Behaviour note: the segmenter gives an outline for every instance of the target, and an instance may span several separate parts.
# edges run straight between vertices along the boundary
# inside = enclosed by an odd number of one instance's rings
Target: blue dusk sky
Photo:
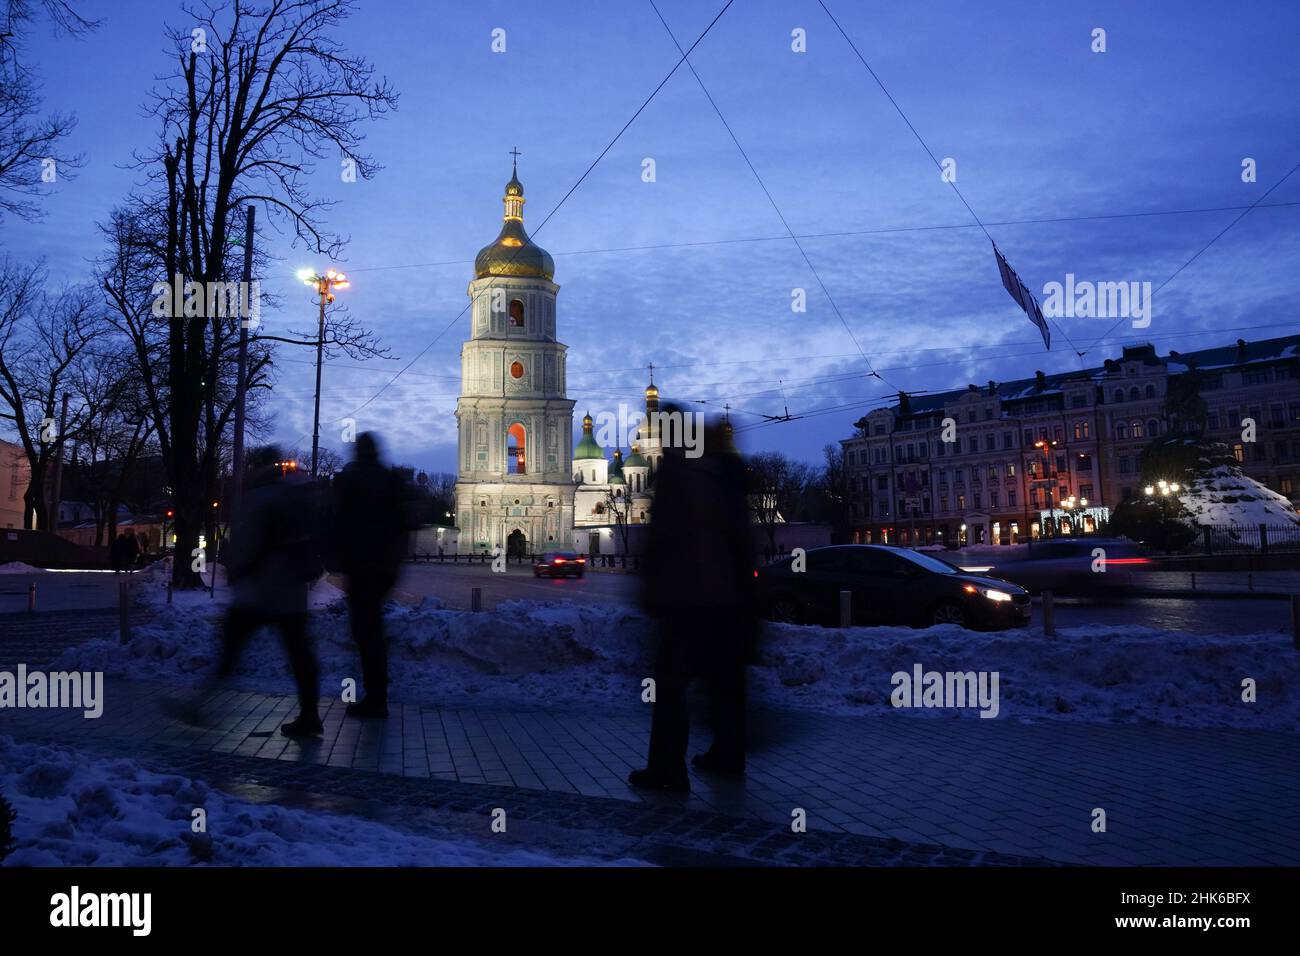
[[[816,0],[735,0],[690,58],[794,233],[838,306],[842,322],[692,75],[683,65],[542,230],[538,226],[680,57],[649,1],[576,2],[361,0],[345,36],[400,92],[399,110],[366,127],[367,148],[384,168],[373,180],[343,183],[334,160],[322,161],[311,179],[316,195],[337,201],[327,223],[351,239],[339,265],[355,279],[346,303],[400,358],[399,362],[335,360],[325,368],[322,443],[339,449],[336,425],[423,352],[357,419],[358,427],[379,429],[396,459],[434,471],[454,470],[459,345],[469,332],[466,291],[476,251],[496,237],[513,146],[527,197],[524,224],[557,261],[559,338],[567,344],[575,418],[639,404],[651,361],[665,398],[733,407],[744,451],[775,449],[811,461],[896,390],[931,391],[1098,365],[1127,341],[1153,341],[1162,353],[1293,333],[1300,260],[1300,172],[1294,174],[1155,296],[1151,326],[1137,329],[1092,317],[1060,318],[1050,352],[1002,286],[988,240]],[[1161,283],[1300,161],[1300,4],[1293,2],[825,1],[938,159],[955,159],[958,187],[1033,292],[1064,279]],[[140,180],[129,159],[154,145],[158,125],[141,110],[148,87],[169,68],[164,25],[190,28],[180,4],[171,0],[105,0],[85,7],[103,26],[82,40],[36,31],[24,54],[41,71],[46,110],[73,111],[80,121],[69,146],[87,158],[82,172],[43,195],[40,223],[4,222],[0,253],[43,257],[56,280],[77,280],[103,248],[95,226]],[[277,360],[272,432],[286,446],[310,447],[312,353],[283,347]],[[261,318],[273,334],[311,326],[314,305],[293,271],[324,263],[269,229],[260,238],[278,259],[262,287],[282,294],[281,308]],[[709,24],[724,0],[655,0],[684,48]],[[1008,222],[1208,209],[1178,214],[1015,224]],[[750,428],[787,408],[804,419]],[[791,311],[794,288],[806,289],[807,312]],[[1258,182],[1242,182],[1244,158],[1256,160]],[[791,51],[793,29],[806,30],[806,53]],[[505,29],[506,53],[491,51],[495,28]],[[1106,52],[1092,52],[1094,28],[1105,29]],[[656,182],[642,182],[643,159],[655,160]]]

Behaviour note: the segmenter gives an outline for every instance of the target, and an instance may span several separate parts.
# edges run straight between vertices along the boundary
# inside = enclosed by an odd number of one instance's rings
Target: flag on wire
[[[994,243],[993,247],[1004,287],[1040,331],[1046,348],[1050,349],[1050,331],[1046,320],[1035,298]]]

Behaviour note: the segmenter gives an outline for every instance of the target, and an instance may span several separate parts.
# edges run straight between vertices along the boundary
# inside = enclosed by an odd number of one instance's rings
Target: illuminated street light
[[[317,477],[319,440],[319,417],[326,304],[333,302],[335,298],[334,291],[349,288],[350,283],[345,274],[332,268],[321,275],[309,268],[302,268],[297,274],[304,284],[314,289],[319,297],[319,314],[316,365],[316,375],[311,470],[312,479]]]

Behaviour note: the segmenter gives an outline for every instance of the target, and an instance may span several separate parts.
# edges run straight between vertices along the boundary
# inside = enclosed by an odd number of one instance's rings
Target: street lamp
[[[344,273],[329,268],[323,276],[308,267],[298,270],[297,276],[306,285],[313,288],[319,296],[319,312],[317,348],[311,471],[313,480],[317,475],[319,438],[319,417],[326,304],[335,301],[334,290],[350,288],[350,282]]]

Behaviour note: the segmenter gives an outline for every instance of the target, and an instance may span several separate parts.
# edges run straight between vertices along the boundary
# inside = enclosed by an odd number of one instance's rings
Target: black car
[[[998,562],[994,570],[999,576],[1018,584],[1034,593],[1051,590],[1058,595],[1100,596],[1107,594],[1120,594],[1140,588],[1144,582],[1144,575],[1154,567],[1146,549],[1130,540],[1118,538],[1079,537],[1075,538],[1055,538],[1037,541],[1026,551],[1018,552],[1013,559]]]
[[[765,565],[756,572],[758,589],[765,616],[777,621],[835,626],[839,623],[840,591],[852,593],[851,618],[853,625],[902,625],[923,627],[947,622],[978,629],[998,629],[1029,626],[1031,613],[1030,596],[1026,589],[1001,579],[968,573],[946,561],[908,549],[881,545],[844,545],[807,550],[804,570],[795,570],[796,557]]]
[[[583,577],[586,565],[586,558],[580,554],[568,552],[556,552],[543,555],[536,558],[534,564],[534,571],[535,577],[547,576],[554,577]]]

